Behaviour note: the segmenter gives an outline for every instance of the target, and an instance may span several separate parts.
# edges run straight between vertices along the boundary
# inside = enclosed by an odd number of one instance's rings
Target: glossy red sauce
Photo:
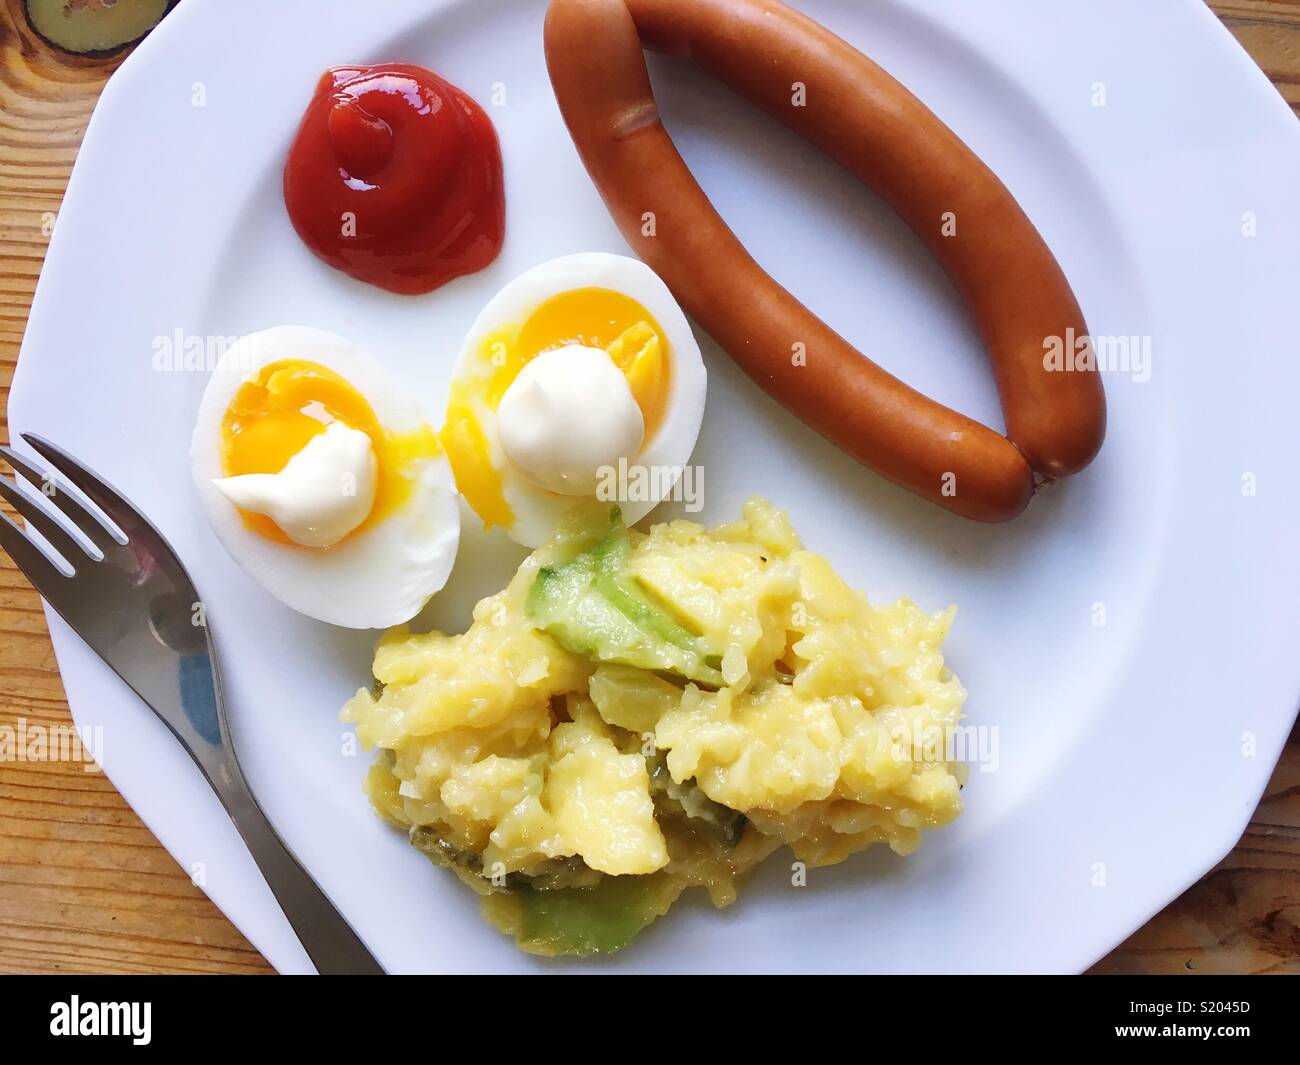
[[[326,263],[358,279],[398,293],[425,293],[455,278],[482,269],[498,256],[504,236],[504,196],[501,154],[495,130],[484,110],[462,91],[429,70],[417,66],[334,67],[323,76],[303,118],[284,168],[284,196],[290,219],[303,242]]]

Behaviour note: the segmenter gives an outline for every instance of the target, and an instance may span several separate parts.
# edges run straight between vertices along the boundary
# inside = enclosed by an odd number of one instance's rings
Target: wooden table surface
[[[103,775],[66,762],[0,762],[0,972],[269,973],[271,969],[167,854]],[[1096,966],[1098,972],[1185,973],[1300,972],[1300,732],[1295,732],[1266,792],[1238,846],[1219,866]],[[75,59],[55,53],[31,33],[21,13],[21,0],[0,0],[0,439],[9,440],[3,410],[47,242],[45,223],[57,212],[86,124],[101,88],[122,59]],[[7,557],[0,553],[0,725],[62,725],[71,720],[38,598]],[[1211,0],[1214,9],[1300,115],[1300,0]]]

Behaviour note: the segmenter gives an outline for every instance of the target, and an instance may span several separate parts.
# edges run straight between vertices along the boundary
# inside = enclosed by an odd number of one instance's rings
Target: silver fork
[[[0,476],[0,493],[74,570],[68,576],[8,517],[0,513],[0,544],[47,602],[165,723],[196,763],[223,804],[311,960],[322,973],[383,974],[382,968],[272,827],[248,787],[235,754],[224,709],[211,634],[200,596],[176,555],[159,532],[115,489],[59,448],[35,434],[22,433],[23,440],[104,513],[121,532],[113,531],[61,485],[52,470],[46,475],[10,449],[0,445],[0,455],[95,546],[99,559],[64,529],[32,495]]]

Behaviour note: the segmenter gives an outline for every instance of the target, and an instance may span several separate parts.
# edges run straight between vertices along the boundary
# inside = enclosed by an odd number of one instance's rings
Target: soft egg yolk
[[[487,527],[513,525],[514,518],[479,419],[479,410],[493,411],[524,365],[543,352],[571,345],[604,349],[622,372],[641,411],[645,427],[644,442],[650,441],[662,422],[669,392],[670,370],[668,344],[658,323],[637,300],[614,290],[592,287],[562,292],[540,304],[524,321],[487,336],[477,354],[485,372],[453,381],[441,442],[453,466],[457,487]]]
[[[276,474],[313,438],[335,420],[370,436],[378,469],[376,500],[367,518],[349,537],[385,519],[402,506],[412,491],[411,465],[440,453],[437,437],[427,425],[403,434],[386,432],[365,396],[343,377],[318,363],[291,359],[267,364],[241,384],[224,415],[221,426],[221,457],[224,477],[258,473]],[[293,543],[270,517],[241,510],[245,523],[263,536],[285,543]]]

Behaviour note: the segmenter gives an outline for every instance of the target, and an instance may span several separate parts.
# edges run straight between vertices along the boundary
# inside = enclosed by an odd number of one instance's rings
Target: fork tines
[[[0,445],[0,454],[16,473],[40,492],[39,498],[21,489],[16,482],[0,477],[0,493],[33,529],[53,548],[72,571],[87,561],[99,562],[111,547],[124,544],[127,538],[121,537],[62,485],[52,471],[44,472],[8,447]],[[35,434],[21,434],[24,440],[66,478],[112,518],[112,513],[104,506],[130,508],[124,500],[68,455]],[[55,577],[69,577],[24,531],[5,515],[0,515],[0,544],[42,593],[41,583]],[[91,551],[50,514],[47,506],[59,512],[93,546]]]

